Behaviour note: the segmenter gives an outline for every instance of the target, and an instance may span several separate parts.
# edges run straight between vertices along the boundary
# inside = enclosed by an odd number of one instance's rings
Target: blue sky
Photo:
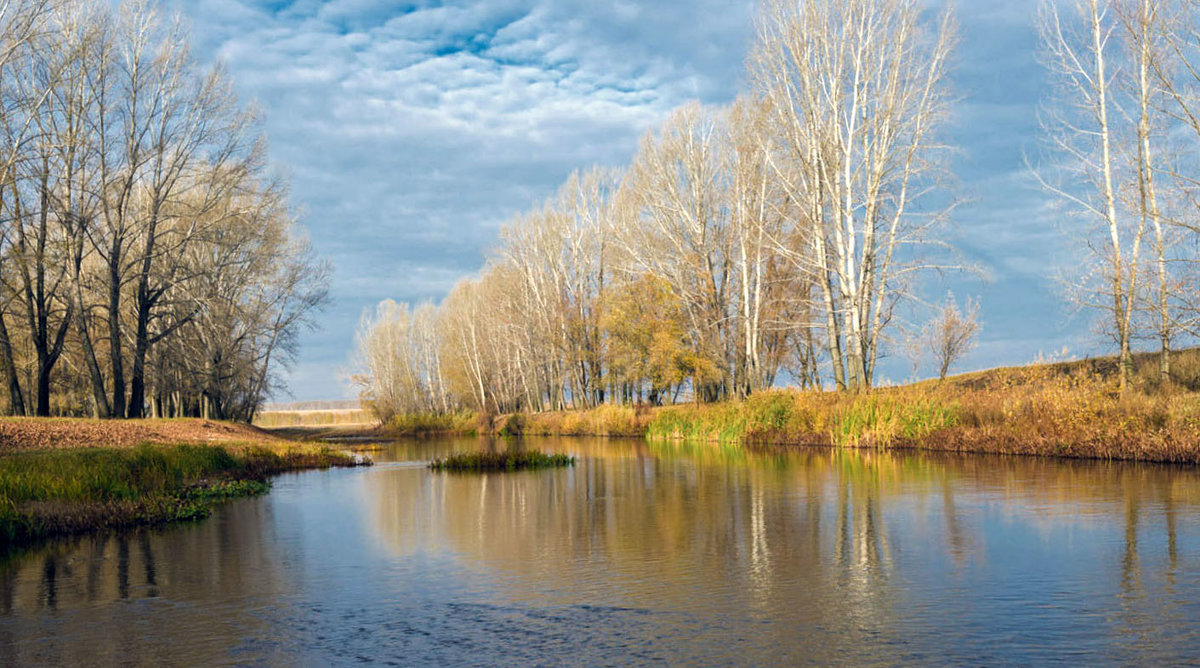
[[[354,396],[344,380],[361,312],[384,298],[404,300],[440,299],[459,278],[478,270],[503,221],[553,192],[572,170],[594,164],[627,165],[639,136],[688,99],[721,105],[741,89],[756,3],[751,0],[615,0],[500,0],[485,2],[406,2],[382,0],[178,0],[174,3],[194,28],[193,48],[199,60],[225,62],[241,96],[263,109],[272,160],[292,178],[293,198],[315,247],[335,265],[331,307],[323,314],[323,329],[304,336],[299,363],[289,376],[292,395],[299,400]],[[1035,187],[1022,157],[1037,150],[1036,110],[1046,79],[1036,60],[1035,0],[964,0],[956,3],[961,39],[954,81],[960,98],[949,134],[961,149],[956,166],[958,195],[968,200],[955,214],[950,239],[985,277],[949,275],[928,290],[980,298],[984,325],[978,346],[961,369],[1020,363],[1066,350],[1073,357],[1105,350],[1082,316],[1071,317],[1054,279],[1079,251],[1055,213],[1054,201]],[[883,364],[883,376],[899,382],[909,375],[906,361]]]

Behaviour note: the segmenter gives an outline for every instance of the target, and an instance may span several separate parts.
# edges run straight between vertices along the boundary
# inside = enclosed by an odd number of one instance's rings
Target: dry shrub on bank
[[[452,434],[473,434],[479,432],[481,416],[468,411],[462,411],[457,413],[439,414],[403,414],[394,416],[386,423],[385,430],[388,434],[398,436],[415,436],[439,433]]]
[[[598,436],[643,436],[650,418],[649,409],[623,405],[605,405],[579,411],[559,411],[539,413],[522,416],[519,432],[532,435]]]

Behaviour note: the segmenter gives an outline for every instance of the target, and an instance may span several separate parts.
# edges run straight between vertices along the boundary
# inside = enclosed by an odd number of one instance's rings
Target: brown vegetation
[[[281,410],[260,411],[254,416],[253,424],[262,428],[293,427],[346,426],[378,425],[379,421],[370,411],[360,408],[341,409]]]
[[[10,418],[0,418],[0,455],[29,450],[97,447],[126,448],[144,444],[206,443],[210,444],[280,446],[288,444],[281,437],[249,425],[190,418],[174,419],[149,419],[131,422],[74,418]]]
[[[1121,392],[1117,359],[1109,358],[991,370],[954,377],[941,384],[933,382],[878,390],[867,395],[780,391],[763,393],[732,405],[667,408],[653,420],[649,432],[652,437],[682,437],[742,443],[813,444],[1152,461],[1200,463],[1200,350],[1179,352],[1175,371],[1179,384],[1157,386],[1157,358],[1148,354],[1135,358],[1139,390]]]
[[[545,435],[629,437],[742,445],[757,444],[884,448],[1186,463],[1200,463],[1200,348],[1176,353],[1175,384],[1160,386],[1156,353],[1134,356],[1136,390],[1120,391],[1118,359],[1112,357],[988,370],[900,387],[881,388],[868,393],[827,392],[792,389],[761,391],[743,400],[658,407],[603,405],[589,410],[510,414],[460,419],[455,434],[473,431],[503,435]]]

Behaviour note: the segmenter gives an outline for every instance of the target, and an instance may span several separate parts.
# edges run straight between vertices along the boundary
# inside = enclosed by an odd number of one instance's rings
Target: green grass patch
[[[227,499],[261,494],[269,490],[268,476],[290,470],[352,465],[353,459],[327,448],[298,447],[280,452],[261,447],[232,449],[211,445],[143,446],[127,449],[93,448],[31,451],[0,456],[0,554],[42,538],[97,529],[162,523],[207,517],[213,505]]]
[[[271,489],[270,481],[246,480],[229,480],[227,481],[218,481],[204,484],[188,489],[183,495],[185,499],[208,501],[214,501],[263,495]]]
[[[729,444],[769,444],[802,443],[820,445],[862,446],[887,446],[920,440],[940,429],[955,426],[959,421],[960,407],[955,403],[933,395],[910,395],[828,393],[777,390],[757,393],[744,400],[715,404],[674,406],[659,410],[649,424],[645,435],[651,440],[688,440]]]
[[[958,421],[958,407],[933,397],[900,397],[871,394],[854,396],[834,407],[829,418],[831,439],[835,445],[854,446],[862,445],[877,446],[887,446],[906,442],[910,443],[919,441],[939,429],[955,426]]]
[[[431,461],[428,466],[433,470],[444,471],[511,471],[515,470],[570,466],[574,464],[576,458],[563,454],[549,454],[534,450],[529,451],[490,453],[485,452],[459,453],[444,458]]]

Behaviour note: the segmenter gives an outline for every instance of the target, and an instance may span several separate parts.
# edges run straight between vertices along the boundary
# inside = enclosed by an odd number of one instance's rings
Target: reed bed
[[[650,408],[622,405],[606,405],[584,410],[546,412],[523,415],[516,422],[510,421],[505,425],[510,431],[530,435],[638,437],[645,435],[652,416]]]
[[[534,450],[517,452],[483,452],[459,453],[429,462],[429,468],[438,471],[472,472],[481,471],[507,471],[570,466],[574,464],[576,458],[563,454],[549,454]]]
[[[384,430],[388,435],[397,436],[418,436],[436,434],[474,435],[480,431],[480,418],[474,413],[467,410],[454,413],[438,414],[407,414],[394,416],[386,422]]]

